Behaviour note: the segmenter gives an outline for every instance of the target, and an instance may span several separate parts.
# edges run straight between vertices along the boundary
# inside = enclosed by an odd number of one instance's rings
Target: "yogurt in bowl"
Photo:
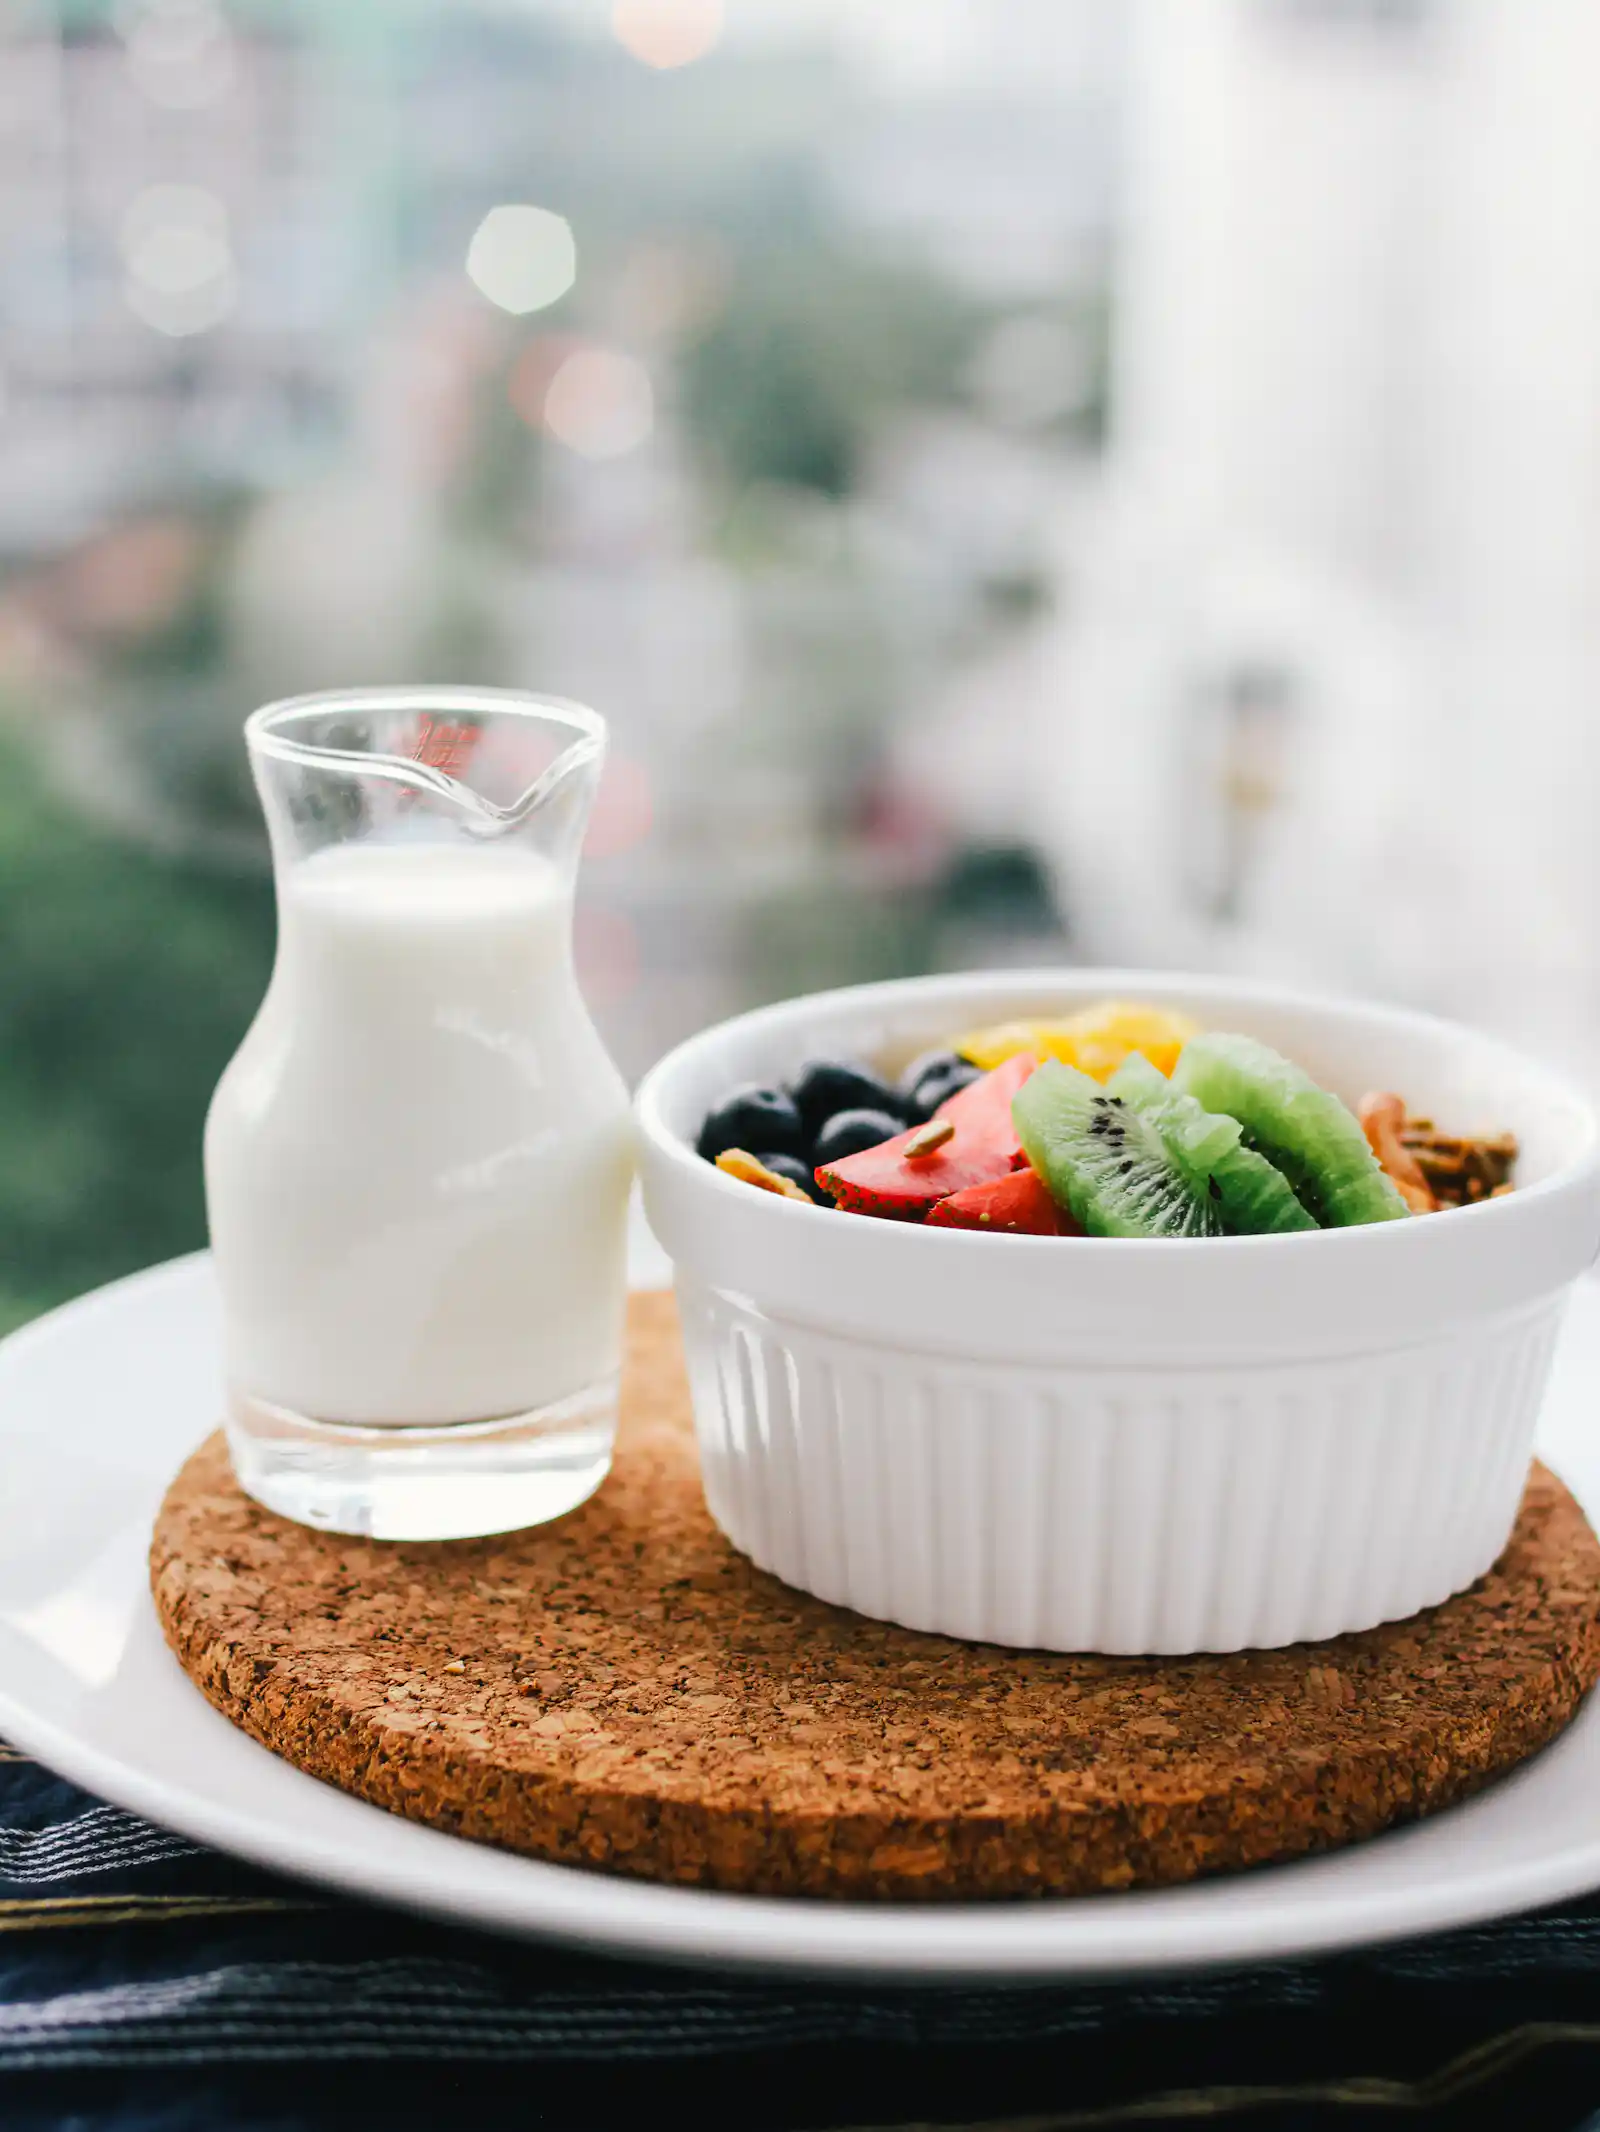
[[[1049,1649],[1172,1654],[1271,1646],[1358,1631],[1441,1602],[1488,1570],[1511,1532],[1567,1292],[1600,1249],[1600,1132],[1591,1108],[1556,1076],[1491,1039],[1425,1016],[1220,979],[1099,970],[942,976],[820,994],[742,1016],[681,1045],[648,1075],[637,1098],[646,1211],[675,1268],[709,1508],[734,1545],[789,1583],[865,1614],[968,1639]],[[1163,1239],[991,1234],[850,1216],[748,1188],[695,1153],[700,1120],[734,1083],[781,1081],[811,1055],[854,1055],[894,1067],[962,1028],[1066,1012],[1112,993],[1166,1005],[1281,1050],[1353,1107],[1368,1088],[1398,1089],[1435,1117],[1514,1131],[1520,1145],[1516,1192],[1443,1215],[1296,1234]]]

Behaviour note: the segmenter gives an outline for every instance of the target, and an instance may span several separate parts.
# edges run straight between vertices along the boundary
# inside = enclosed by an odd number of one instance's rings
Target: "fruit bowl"
[[[649,1074],[637,1095],[645,1207],[675,1271],[709,1507],[732,1543],[786,1582],[864,1614],[966,1639],[1051,1649],[1168,1654],[1273,1646],[1361,1630],[1438,1603],[1480,1577],[1505,1545],[1519,1501],[1566,1293],[1600,1249],[1600,1135],[1591,1108],[1557,1077],[1493,1040],[1433,1018],[1228,980],[1082,970],[937,976],[814,995],[744,1015],[681,1044]],[[860,1218],[751,1190],[697,1156],[700,1119],[734,1082],[782,1079],[809,1055],[857,1055],[892,1067],[963,1027],[1057,1013],[1114,992],[1181,1008],[1205,1026],[1240,1031],[1284,1051],[1352,1105],[1370,1087],[1398,1088],[1438,1116],[1514,1130],[1522,1145],[1516,1192],[1443,1215],[1301,1234],[1158,1240],[989,1234]]]

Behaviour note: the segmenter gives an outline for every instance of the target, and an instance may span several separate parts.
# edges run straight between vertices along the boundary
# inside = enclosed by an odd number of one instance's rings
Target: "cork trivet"
[[[552,1860],[721,1889],[896,1900],[1032,1896],[1156,1885],[1331,1848],[1450,1804],[1542,1746],[1565,1724],[1600,1669],[1600,1547],[1568,1490],[1535,1466],[1509,1549],[1477,1587],[1428,1615],[1317,1646],[1178,1661],[1060,1656],[964,1644],[869,1621],[792,1591],[733,1552],[704,1509],[671,1299],[633,1301],[624,1429],[615,1472],[596,1498],[562,1522],[525,1534],[429,1546],[377,1544],[300,1528],[256,1506],[236,1487],[220,1437],[201,1447],[175,1481],[156,1523],[150,1571],[165,1634],[188,1672],[218,1709],[299,1768],[415,1820]]]

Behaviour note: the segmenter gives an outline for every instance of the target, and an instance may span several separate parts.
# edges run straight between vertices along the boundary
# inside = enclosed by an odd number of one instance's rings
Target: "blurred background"
[[[256,703],[316,687],[424,679],[529,685],[594,702],[615,734],[584,881],[579,960],[596,1017],[630,1076],[690,1029],[749,1003],[826,983],[977,963],[1136,962],[1241,969],[1354,989],[1459,1014],[1546,1050],[1600,1090],[1600,912],[1591,817],[1600,793],[1600,11],[1588,0],[447,0],[443,0],[0,0],[0,1324],[204,1237],[197,1144],[206,1098],[266,982],[272,889],[238,729]]]

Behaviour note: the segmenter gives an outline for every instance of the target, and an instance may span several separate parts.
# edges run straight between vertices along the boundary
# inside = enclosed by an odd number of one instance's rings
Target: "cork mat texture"
[[[1512,1542],[1489,1577],[1430,1615],[1313,1647],[1184,1660],[1071,1657],[968,1645],[869,1621],[794,1592],[734,1553],[704,1510],[671,1298],[635,1298],[617,1468],[598,1496],[562,1522],[530,1533],[426,1546],[379,1544],[302,1529],[255,1505],[236,1487],[220,1436],[190,1458],[161,1508],[150,1553],[153,1592],[169,1643],[213,1705],[292,1764],[385,1808],[468,1837],[578,1866],[720,1889],[871,1899],[1010,1898],[1152,1886],[1332,1848],[1450,1804],[1545,1744],[1568,1720],[1600,1669],[1600,1547],[1566,1488],[1535,1466]]]

